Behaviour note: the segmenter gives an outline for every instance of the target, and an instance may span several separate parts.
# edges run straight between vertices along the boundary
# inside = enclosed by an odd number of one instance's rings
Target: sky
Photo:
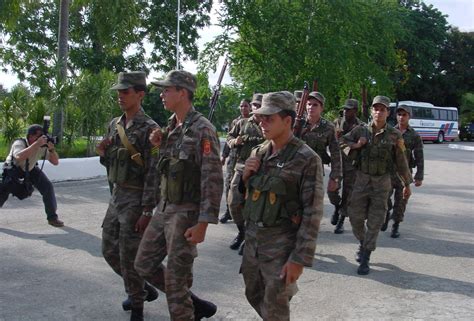
[[[447,20],[449,24],[458,28],[462,31],[474,31],[474,0],[425,0],[425,4],[431,4],[440,11],[447,15]],[[216,15],[212,13],[211,20],[211,26],[207,27],[199,32],[201,37],[198,43],[199,48],[202,48],[205,43],[210,41],[220,32],[220,28],[216,25],[217,21]],[[16,76],[10,73],[5,73],[0,70],[0,82],[5,88],[9,89],[19,82]],[[211,85],[215,85],[223,63],[223,57],[215,73],[209,75],[209,82]],[[197,71],[197,64],[192,62],[183,63],[183,69],[187,70],[194,73]],[[154,78],[159,76],[159,74],[155,72],[151,72],[148,79],[149,82]],[[230,83],[231,80],[227,72],[222,83]],[[214,5],[213,12],[217,9]]]

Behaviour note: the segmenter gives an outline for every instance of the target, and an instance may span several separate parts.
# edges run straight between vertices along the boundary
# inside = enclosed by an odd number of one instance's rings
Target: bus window
[[[457,109],[456,111],[452,111],[453,115],[453,120],[456,121],[458,120],[458,114]]]
[[[422,111],[424,111],[423,115],[424,117],[422,118],[429,119],[434,119],[434,114],[433,116],[432,109],[430,108],[426,108]]]
[[[438,120],[440,119],[439,110],[435,109],[433,109],[431,110],[433,115],[433,119]]]
[[[412,112],[413,116],[411,117],[418,119],[422,119],[423,117],[423,109],[422,109],[418,107],[412,107]]]
[[[448,120],[447,110],[440,110],[440,119],[443,120]]]

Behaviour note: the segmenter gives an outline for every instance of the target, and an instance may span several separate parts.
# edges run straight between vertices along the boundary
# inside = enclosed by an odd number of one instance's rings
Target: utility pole
[[[179,70],[180,68],[179,57],[180,39],[180,0],[177,0],[177,34],[176,53],[176,70]]]

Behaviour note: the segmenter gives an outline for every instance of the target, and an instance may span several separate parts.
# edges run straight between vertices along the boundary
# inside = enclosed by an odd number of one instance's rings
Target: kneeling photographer
[[[4,164],[2,183],[0,189],[0,208],[12,193],[20,199],[28,198],[33,191],[32,185],[39,191],[42,196],[48,223],[55,227],[61,227],[65,224],[58,219],[56,198],[53,185],[46,175],[38,166],[37,162],[41,159],[47,160],[54,165],[58,165],[59,161],[59,157],[55,150],[53,139],[47,136],[47,130],[35,123],[28,128],[26,138],[18,139],[13,142],[10,152]]]

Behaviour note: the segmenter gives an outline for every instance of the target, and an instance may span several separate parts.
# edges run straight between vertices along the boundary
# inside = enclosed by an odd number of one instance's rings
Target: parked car
[[[460,141],[467,140],[467,141],[471,141],[474,136],[474,123],[472,122],[468,124],[460,127],[459,136]]]

